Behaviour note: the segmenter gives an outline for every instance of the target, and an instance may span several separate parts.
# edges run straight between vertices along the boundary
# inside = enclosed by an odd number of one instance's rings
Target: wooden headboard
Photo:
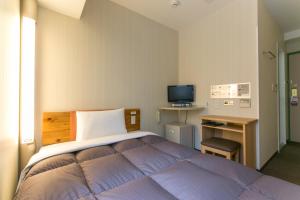
[[[76,114],[75,110],[70,112],[43,112],[42,137],[42,146],[70,141],[74,141],[76,138]],[[130,132],[140,130],[140,109],[125,109],[124,116],[125,114],[125,122],[127,131]],[[135,117],[135,124],[132,124],[131,121],[132,117]],[[98,110],[93,110],[96,111]]]

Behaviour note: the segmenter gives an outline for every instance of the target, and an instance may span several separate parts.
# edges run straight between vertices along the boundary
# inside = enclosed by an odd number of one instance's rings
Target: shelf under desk
[[[221,122],[237,124],[244,125],[258,121],[256,120],[258,119],[250,118],[236,117],[226,116],[210,115],[205,115],[201,117],[202,120],[209,121]]]
[[[243,128],[239,126],[231,125],[224,125],[218,126],[206,125],[202,125],[202,127],[210,128],[215,129],[229,131],[240,133],[243,133]]]
[[[241,143],[242,148],[241,149],[241,160],[244,165],[254,168],[256,168],[256,119],[248,118],[235,117],[225,116],[210,115],[206,115],[201,117],[202,123],[202,140],[204,140],[213,137],[218,137],[235,141]],[[207,124],[213,122],[224,123],[224,125],[217,125]]]

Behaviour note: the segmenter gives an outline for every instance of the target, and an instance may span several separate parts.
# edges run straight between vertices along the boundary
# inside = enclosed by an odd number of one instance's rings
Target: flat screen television
[[[194,102],[194,86],[192,85],[170,85],[172,86],[168,86],[168,102],[173,103],[190,103]]]

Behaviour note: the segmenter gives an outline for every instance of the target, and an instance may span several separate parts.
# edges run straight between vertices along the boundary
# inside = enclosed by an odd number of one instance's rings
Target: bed
[[[79,141],[75,140],[61,143],[60,142],[42,147],[40,151],[32,157],[27,166],[22,172],[15,199],[20,200],[76,200],[172,200],[180,199],[185,200],[232,200],[236,199],[245,200],[280,200],[300,200],[300,187],[296,185],[268,176],[229,160],[209,155],[204,155],[197,151],[168,141],[154,133],[135,130],[133,128],[129,133],[107,135]],[[139,110],[135,111],[131,110],[128,115],[129,124],[139,128]],[[135,121],[132,121],[131,115],[135,115]],[[68,128],[71,123],[66,123]]]

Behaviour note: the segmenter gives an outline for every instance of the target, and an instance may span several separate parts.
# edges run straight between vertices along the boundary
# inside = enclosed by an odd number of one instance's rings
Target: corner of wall
[[[272,85],[277,84],[277,63],[276,59],[271,60],[267,57],[263,55],[263,51],[270,51],[277,55],[278,50],[278,46],[284,46],[283,39],[283,34],[279,26],[276,21],[272,17],[263,0],[259,0],[258,3],[258,67],[259,97],[259,132],[258,136],[259,164],[260,169],[272,156],[276,152],[278,148],[278,130],[277,123],[278,125],[277,100],[277,92],[272,91]]]

